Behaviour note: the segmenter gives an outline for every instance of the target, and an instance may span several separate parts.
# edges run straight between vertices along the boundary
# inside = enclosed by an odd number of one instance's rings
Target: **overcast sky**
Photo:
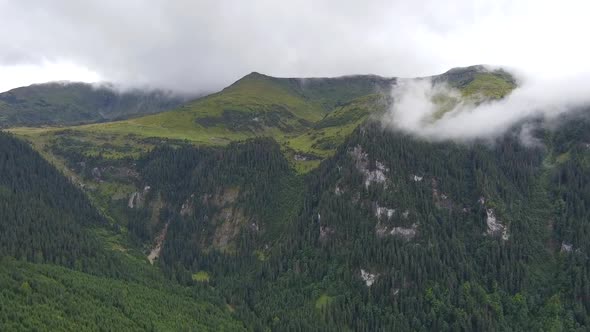
[[[415,77],[440,73],[452,67],[484,63],[508,66],[547,77],[571,75],[590,71],[590,45],[588,41],[590,1],[503,1],[499,0],[483,1],[436,0],[428,1],[275,1],[237,1],[109,0],[86,1],[72,0],[0,0],[0,91],[37,82],[56,80],[91,81],[109,81],[128,86],[152,86],[193,93],[218,89],[253,71],[275,76],[331,76],[372,73],[387,76]]]

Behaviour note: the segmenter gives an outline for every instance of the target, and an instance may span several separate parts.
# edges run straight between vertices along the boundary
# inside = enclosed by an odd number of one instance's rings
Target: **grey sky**
[[[590,72],[590,49],[586,35],[590,28],[587,17],[590,7],[588,1],[461,1],[457,0],[427,1],[240,1],[102,0],[98,1],[54,0],[0,0],[0,91],[26,84],[51,80],[112,81],[123,85],[160,87],[185,92],[196,92],[219,89],[251,71],[256,71],[275,76],[330,76],[371,73],[386,76],[414,77],[439,73],[452,67],[483,63],[508,66],[547,77]]]

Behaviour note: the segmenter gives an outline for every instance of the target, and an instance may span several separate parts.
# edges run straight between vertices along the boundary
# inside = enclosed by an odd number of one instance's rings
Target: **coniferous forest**
[[[294,172],[275,141],[262,138],[217,148],[197,148],[180,143],[158,147],[136,161],[137,181],[151,188],[144,196],[142,206],[124,213],[128,224],[111,224],[80,189],[23,142],[5,134],[1,135],[2,253],[3,257],[1,323],[7,328],[27,329],[44,324],[57,313],[67,319],[54,327],[67,329],[80,323],[90,329],[98,327],[82,318],[97,310],[112,317],[112,328],[157,329],[164,316],[137,318],[138,314],[162,301],[183,309],[178,327],[192,327],[192,311],[212,313],[219,321],[207,320],[210,327],[226,326],[230,329],[311,331],[316,330],[461,330],[466,331],[585,330],[588,322],[588,212],[585,205],[590,198],[586,139],[590,122],[576,118],[568,122],[573,129],[567,132],[538,130],[544,145],[524,146],[513,133],[495,141],[469,144],[424,142],[404,134],[385,131],[376,122],[359,127],[320,168],[302,176]],[[156,265],[161,275],[133,255],[105,249],[105,236],[125,237],[129,243],[147,243],[165,230],[166,238]],[[63,149],[61,153],[75,165],[77,155]],[[149,216],[156,200],[161,208],[155,219]],[[34,310],[35,314],[15,313],[14,306]],[[114,296],[104,292],[109,288],[123,289]],[[60,303],[52,303],[59,292]],[[80,304],[70,309],[71,300]]]

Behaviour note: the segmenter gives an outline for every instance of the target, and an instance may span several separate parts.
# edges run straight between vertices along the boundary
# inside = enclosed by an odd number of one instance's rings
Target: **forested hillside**
[[[36,153],[25,143],[5,134],[0,134],[0,182],[1,208],[0,241],[2,254],[39,262],[52,262],[72,267],[81,260],[101,254],[100,245],[85,228],[97,226],[105,222],[80,189],[75,187],[53,167]]]
[[[163,278],[159,272],[148,267],[147,260],[126,249],[112,246],[116,238],[121,236],[92,205],[85,194],[25,143],[9,135],[0,132],[0,331],[109,330],[162,330],[175,329],[220,331],[245,329],[242,324],[232,319],[229,311],[214,291],[201,287],[183,287]]]
[[[54,327],[98,329],[90,320],[108,316],[111,329],[196,329],[284,331],[586,331],[590,322],[589,205],[590,197],[590,118],[585,110],[547,121],[543,118],[527,119],[496,138],[466,142],[429,141],[381,125],[381,114],[393,101],[379,90],[393,82],[372,76],[314,80],[280,79],[252,73],[221,92],[172,111],[126,121],[61,129],[15,130],[71,179],[64,177],[25,143],[3,134],[0,148],[2,224],[3,267],[0,278],[3,285],[0,320],[8,328],[28,329],[39,325],[57,313],[67,318]],[[469,66],[434,77],[458,89],[463,97],[491,103],[503,98],[514,89],[516,82],[507,72]],[[79,311],[70,305],[74,299],[82,303]]]
[[[493,144],[482,142],[470,145],[448,143],[427,143],[403,134],[383,130],[378,123],[363,124],[320,168],[303,177],[296,175],[280,152],[279,146],[269,140],[256,140],[223,148],[161,147],[137,162],[139,185],[151,187],[129,211],[144,211],[145,219],[131,219],[128,229],[136,237],[154,243],[146,253],[160,246],[155,260],[165,273],[182,284],[203,283],[214,285],[248,325],[260,330],[266,325],[278,330],[324,330],[350,328],[357,330],[538,330],[547,329],[584,330],[587,320],[588,265],[585,253],[587,182],[584,177],[590,155],[583,130],[590,126],[585,116],[567,120],[581,133],[565,135],[542,129],[535,133],[544,144],[528,148],[512,133]],[[154,208],[160,211],[154,220]]]

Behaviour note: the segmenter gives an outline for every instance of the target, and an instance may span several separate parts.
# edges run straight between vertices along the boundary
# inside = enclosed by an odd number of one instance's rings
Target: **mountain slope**
[[[160,257],[156,264],[178,281],[213,283],[244,320],[277,330],[467,330],[584,330],[589,312],[584,300],[588,295],[587,224],[588,180],[588,117],[562,119],[574,132],[566,134],[541,129],[534,134],[546,147],[525,147],[512,132],[493,144],[428,143],[401,133],[385,131],[374,121],[359,126],[337,149],[334,155],[303,177],[290,170],[276,143],[269,139],[257,139],[224,147],[159,147],[137,162],[139,188],[149,185],[151,192],[141,197],[141,205],[126,208],[130,211],[149,213],[160,208],[156,223],[148,217],[134,222],[132,229],[151,243],[161,241]]]
[[[183,106],[176,110],[155,115],[119,122],[102,125],[89,126],[84,130],[100,132],[127,132],[145,136],[152,135],[162,137],[193,140],[203,144],[217,144],[261,135],[272,136],[283,136],[304,131],[311,123],[319,121],[325,112],[317,105],[308,101],[293,90],[273,78],[255,73],[246,76],[227,88],[218,93],[203,98]]]
[[[131,90],[123,92],[116,92],[113,87],[105,86],[95,86],[83,83],[46,83],[23,87],[0,93],[0,128],[21,126],[64,125],[109,121],[158,112],[178,106],[184,99],[163,91],[151,91]]]
[[[217,146],[254,137],[271,137],[281,144],[283,151],[293,166],[301,172],[306,172],[318,165],[320,161],[334,154],[336,148],[354,129],[371,115],[377,117],[391,106],[390,90],[398,80],[369,75],[334,78],[276,78],[252,72],[220,92],[199,99],[167,112],[121,121],[73,127],[61,132],[55,128],[39,129],[19,128],[12,131],[33,140],[41,151],[48,145],[63,145],[64,138],[75,147],[82,147],[90,154],[100,153],[118,158],[129,155],[136,156],[163,140],[189,141],[196,145],[208,145]],[[486,99],[505,95],[515,87],[514,79],[506,72],[477,66],[455,69],[433,78],[434,82],[447,82],[469,96]]]
[[[28,129],[33,144],[82,186],[85,193],[110,226],[93,233],[115,259],[112,264],[103,264],[107,273],[73,277],[100,284],[95,290],[76,285],[102,299],[115,297],[95,307],[130,325],[148,328],[151,324],[136,323],[137,312],[126,305],[147,298],[141,307],[151,308],[159,301],[142,293],[151,290],[183,315],[178,325],[163,317],[153,317],[157,327],[200,328],[201,320],[190,320],[190,312],[214,303],[212,324],[225,324],[254,330],[305,331],[432,331],[587,331],[590,321],[589,211],[590,197],[590,118],[587,111],[565,116],[546,126],[543,119],[525,120],[533,145],[520,142],[521,123],[493,142],[430,142],[380,126],[380,114],[395,102],[377,89],[363,96],[369,77],[362,82],[318,80],[318,91],[303,91],[300,80],[271,78],[255,73],[228,89],[193,103],[187,108],[129,121],[61,129]],[[515,82],[502,72],[472,67],[449,71],[442,82],[456,88],[468,97],[496,99],[513,90]],[[16,307],[24,303],[28,289],[22,278],[0,271],[0,280],[6,279]],[[120,279],[139,284],[139,290],[124,301],[103,288],[121,289]],[[219,132],[225,140],[171,139]],[[247,120],[253,115],[279,114],[257,122]],[[294,168],[292,161],[302,159],[314,167]],[[51,273],[40,267],[30,278],[36,279]],[[155,129],[142,133],[138,124]],[[56,271],[67,279],[72,271]],[[277,104],[292,115],[277,111]],[[309,110],[322,115],[312,119]],[[9,269],[22,269],[8,262]],[[161,285],[170,282],[172,290]]]
[[[480,94],[487,98],[498,99],[503,97],[510,93],[517,85],[515,78],[508,72],[500,68],[489,68],[479,65],[461,68],[454,68],[440,75],[431,77],[434,83],[446,83],[452,87],[460,90],[464,96],[471,96],[476,94]]]
[[[194,287],[182,287],[172,281],[165,279],[159,271],[150,267],[144,257],[138,256],[118,227],[107,224],[106,220],[93,206],[87,196],[25,143],[0,132],[0,289],[0,330],[12,331],[27,330],[115,330],[180,329],[217,331],[221,329],[244,330],[243,324],[235,321],[219,296],[209,289]]]
[[[83,192],[70,183],[57,170],[44,160],[25,143],[0,132],[0,205],[0,253],[33,261],[58,263],[71,267],[82,261],[87,263],[106,259],[99,243],[86,228],[99,226],[105,222],[92,206]]]

